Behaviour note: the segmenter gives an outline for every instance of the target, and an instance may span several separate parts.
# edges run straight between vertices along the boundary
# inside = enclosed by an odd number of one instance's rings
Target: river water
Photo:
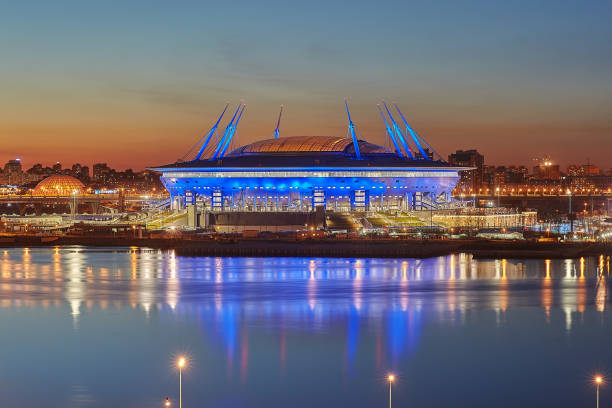
[[[174,362],[181,355],[188,357],[183,380],[183,407],[388,407],[387,373],[394,373],[393,406],[426,407],[490,407],[543,406],[570,407],[596,405],[592,376],[597,373],[609,374],[611,385],[601,387],[602,406],[612,406],[612,330],[608,292],[609,259],[603,257],[574,260],[476,260],[466,253],[428,259],[223,258],[177,257],[173,252],[133,248],[64,248],[0,249],[0,398],[2,407],[161,407],[165,396],[178,408],[179,374]]]

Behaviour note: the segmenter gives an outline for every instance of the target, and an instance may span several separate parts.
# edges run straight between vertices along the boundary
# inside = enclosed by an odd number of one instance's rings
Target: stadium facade
[[[161,179],[170,195],[172,207],[176,209],[196,205],[211,211],[312,211],[321,206],[328,210],[341,211],[357,211],[418,210],[439,208],[450,204],[452,191],[459,180],[459,172],[467,168],[451,166],[440,158],[430,146],[410,127],[397,107],[395,107],[405,124],[404,130],[397,123],[385,104],[386,114],[379,108],[392,149],[359,140],[347,106],[348,126],[347,137],[309,136],[279,137],[280,115],[273,137],[239,147],[226,154],[245,108],[239,105],[225,130],[217,135],[217,128],[226,110],[227,106],[213,127],[192,150],[199,148],[194,158],[152,169],[162,173]]]

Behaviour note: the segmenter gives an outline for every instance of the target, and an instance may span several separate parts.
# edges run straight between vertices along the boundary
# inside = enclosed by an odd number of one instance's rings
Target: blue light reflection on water
[[[590,396],[589,375],[612,364],[605,338],[609,338],[607,280],[597,283],[597,268],[609,275],[609,261],[604,257],[578,260],[475,260],[464,254],[422,260],[270,258],[181,258],[170,252],[134,249],[70,248],[3,249],[0,255],[0,388],[8,405],[33,407],[66,406],[156,406],[164,396],[176,397],[176,377],[171,361],[182,351],[191,357],[185,377],[185,402],[191,406],[324,406],[341,405],[372,406],[385,401],[384,374],[391,369],[399,375],[395,400],[402,404],[445,406],[467,403],[474,406],[518,404],[529,394],[533,402],[553,401],[560,406],[577,405]],[[534,388],[533,377],[548,379]]]

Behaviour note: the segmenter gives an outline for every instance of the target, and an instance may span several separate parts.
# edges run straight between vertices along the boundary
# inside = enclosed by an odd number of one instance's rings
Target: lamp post
[[[395,380],[395,376],[393,374],[389,374],[387,378],[389,385],[389,408],[392,408],[392,385]]]
[[[600,375],[596,376],[594,380],[596,384],[596,408],[599,408],[599,392],[600,384],[601,384],[603,380],[602,376],[598,376]]]
[[[569,208],[568,217],[570,220],[570,231],[573,235],[573,225],[572,206],[572,193],[570,189],[568,189],[567,192],[569,199]]]
[[[167,408],[171,406],[171,405],[170,401],[168,397],[165,398],[164,407],[166,407]]]
[[[78,190],[74,189],[73,188],[72,195],[72,203],[71,216],[73,217],[78,213],[78,209],[77,198]]]
[[[180,357],[177,363],[177,364],[179,368],[179,408],[182,408],[182,370],[186,363],[186,359],[184,357]]]

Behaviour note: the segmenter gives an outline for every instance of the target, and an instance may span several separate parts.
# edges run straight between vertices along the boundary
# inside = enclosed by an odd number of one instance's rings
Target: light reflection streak
[[[407,309],[409,301],[408,296],[409,295],[408,290],[409,281],[407,276],[408,272],[408,261],[403,261],[401,265],[401,272],[400,293],[401,310],[405,312]]]
[[[311,311],[314,311],[316,304],[317,291],[316,272],[316,264],[314,260],[310,260],[308,269],[309,271],[309,277],[307,283],[307,292],[308,304]]]
[[[495,274],[499,283],[498,288],[498,298],[497,303],[495,308],[496,312],[496,322],[498,326],[505,322],[505,313],[508,307],[509,297],[509,288],[507,266],[507,260],[505,259],[500,260],[495,260]]]
[[[597,311],[603,313],[606,307],[607,291],[607,280],[603,274],[600,274],[598,280],[595,299],[595,303]]]
[[[545,276],[542,282],[542,306],[545,310],[546,318],[547,323],[550,323],[550,311],[552,306],[553,300],[553,294],[551,272],[551,260],[547,259],[545,262],[545,267],[546,269]]]
[[[153,303],[155,302],[155,298],[154,294],[156,291],[156,281],[153,276],[151,255],[149,251],[143,251],[138,254],[138,260],[139,258],[138,266],[140,274],[138,293],[139,302],[148,317]]]
[[[22,262],[24,274],[25,279],[28,279],[31,266],[31,258],[30,249],[28,248],[24,248],[23,251],[23,255]]]
[[[170,306],[172,310],[175,310],[178,302],[180,291],[180,283],[177,274],[177,260],[174,251],[171,251],[169,255],[168,264],[169,268],[169,272],[168,281],[166,288],[166,303]]]
[[[130,250],[130,271],[131,277],[129,285],[130,286],[129,295],[129,302],[132,308],[138,307],[138,285],[139,271],[138,254],[136,249],[132,248]]]
[[[468,267],[470,263],[470,259],[468,255],[466,254],[460,254],[459,257],[460,280],[465,280],[468,274]]]
[[[354,264],[354,276],[352,280],[353,282],[353,303],[356,310],[359,311],[361,307],[362,298],[361,293],[363,281],[362,283],[362,274],[364,273],[363,268],[363,260],[357,259]]]
[[[81,311],[81,304],[85,298],[86,286],[81,272],[83,267],[83,255],[79,249],[76,249],[69,252],[66,256],[67,267],[68,269],[67,274],[68,280],[66,283],[65,294],[65,298],[70,305],[74,328],[77,328]]]
[[[586,308],[587,296],[587,283],[585,275],[581,274],[577,282],[576,302],[577,306],[577,310],[581,315],[581,320]]]

